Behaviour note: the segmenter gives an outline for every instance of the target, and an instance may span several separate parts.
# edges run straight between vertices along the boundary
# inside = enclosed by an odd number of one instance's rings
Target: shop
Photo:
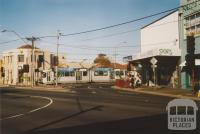
[[[192,86],[192,80],[191,76],[184,71],[184,67],[183,66],[185,62],[185,57],[187,53],[187,39],[186,41],[187,36],[194,35],[195,39],[195,53],[196,57],[195,64],[195,83],[200,83],[200,66],[199,62],[200,56],[200,0],[181,0],[180,3],[181,7],[179,11],[179,16],[180,24],[179,22],[180,35],[180,39],[181,57],[181,62],[180,66],[182,66],[181,77],[181,87],[185,89],[190,89]]]
[[[149,86],[162,85],[167,86],[178,87],[180,82],[179,76],[180,68],[179,66],[181,53],[179,45],[179,40],[178,17],[178,11],[175,11],[170,13],[141,28],[140,32],[141,36],[140,53],[133,55],[132,58],[129,58],[129,66],[135,66],[138,73],[141,75],[142,79],[142,84],[149,85]],[[152,58],[156,59],[156,63],[152,63]]]

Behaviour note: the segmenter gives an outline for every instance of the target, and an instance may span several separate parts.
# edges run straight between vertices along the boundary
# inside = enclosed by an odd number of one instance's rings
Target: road
[[[1,123],[1,133],[4,134],[151,134],[190,133],[196,134],[200,132],[199,113],[198,114],[198,129],[194,131],[171,131],[167,129],[167,121],[166,106],[169,101],[174,98],[143,94],[131,92],[120,91],[112,89],[110,86],[104,85],[94,84],[92,85],[88,85],[70,86],[71,90],[67,92],[58,92],[36,91],[25,89],[7,88],[1,89],[1,99],[0,97],[1,115],[0,119]]]

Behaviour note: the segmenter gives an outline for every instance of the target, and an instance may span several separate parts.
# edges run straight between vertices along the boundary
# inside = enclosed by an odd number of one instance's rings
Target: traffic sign
[[[154,66],[158,61],[154,56],[150,61]]]
[[[156,68],[158,66],[154,64],[150,66],[153,68]]]

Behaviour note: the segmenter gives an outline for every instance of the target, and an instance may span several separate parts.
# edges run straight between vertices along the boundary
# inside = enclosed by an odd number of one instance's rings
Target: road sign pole
[[[157,65],[156,65],[158,61],[157,60],[154,56],[150,61],[152,63],[152,67],[154,75],[154,86],[156,86],[156,73],[155,68],[156,70]]]

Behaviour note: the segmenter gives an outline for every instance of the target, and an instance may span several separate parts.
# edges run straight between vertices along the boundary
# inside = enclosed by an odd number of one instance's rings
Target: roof
[[[87,63],[75,62],[70,62],[66,64],[68,65],[67,66],[70,68],[90,68],[94,65],[92,64]]]
[[[18,49],[32,49],[33,48],[32,45],[28,44],[24,44],[26,45],[23,45],[17,48]],[[36,47],[35,47],[35,49],[40,49]]]
[[[156,22],[174,13],[178,11],[178,9],[176,10],[171,12],[166,15],[163,16],[158,19],[157,19],[150,23],[142,27],[141,29],[143,29]]]
[[[111,66],[110,67],[118,69],[127,69],[127,64],[123,64],[115,63],[111,63]]]

